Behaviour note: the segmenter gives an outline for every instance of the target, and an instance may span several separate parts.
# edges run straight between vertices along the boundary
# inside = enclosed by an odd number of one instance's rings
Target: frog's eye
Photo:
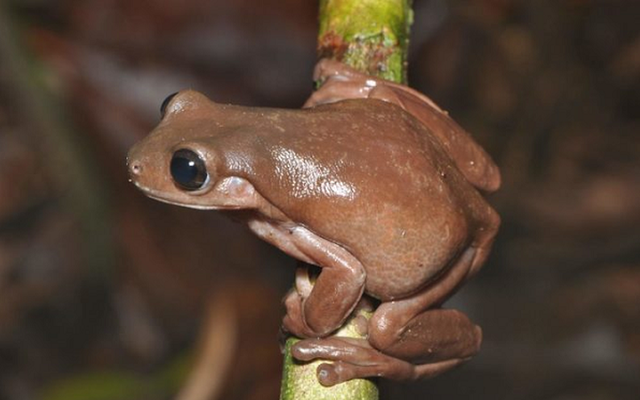
[[[164,118],[166,111],[167,106],[168,106],[171,101],[178,93],[179,92],[176,92],[170,95],[162,102],[160,110],[161,115],[161,119]]]
[[[208,175],[204,160],[196,153],[190,150],[184,149],[175,151],[171,160],[170,167],[171,175],[175,183],[180,187],[188,191],[194,191],[202,188],[207,181]]]

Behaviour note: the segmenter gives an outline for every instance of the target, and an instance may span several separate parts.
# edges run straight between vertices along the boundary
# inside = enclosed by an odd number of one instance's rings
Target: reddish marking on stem
[[[349,43],[345,42],[343,38],[339,35],[332,31],[331,30],[318,39],[318,54],[319,58],[330,58],[342,61],[349,47]]]

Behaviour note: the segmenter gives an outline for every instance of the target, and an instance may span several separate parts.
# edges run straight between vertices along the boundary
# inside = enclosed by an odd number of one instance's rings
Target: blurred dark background
[[[158,122],[160,102],[169,94],[185,87],[196,88],[218,102],[298,108],[312,89],[311,74],[315,59],[317,2],[294,0],[1,0],[0,5],[0,400],[93,400],[168,399],[180,391],[180,400],[194,400],[189,390],[203,386],[216,399],[275,399],[278,395],[281,364],[276,334],[283,311],[279,301],[293,281],[294,262],[251,236],[246,230],[211,212],[182,209],[149,200],[126,181],[125,152]],[[450,301],[483,327],[485,340],[481,354],[461,368],[428,382],[381,384],[382,399],[639,399],[640,379],[640,2],[632,0],[476,0],[472,1],[416,0],[409,69],[410,84],[441,104],[484,145],[503,170],[503,189],[489,198],[503,217],[503,226],[490,259],[481,273]],[[193,372],[194,368],[215,379],[201,380]]]

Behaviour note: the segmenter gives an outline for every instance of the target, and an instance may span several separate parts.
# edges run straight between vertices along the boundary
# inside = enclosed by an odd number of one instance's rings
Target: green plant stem
[[[365,73],[400,83],[406,83],[406,61],[410,27],[413,19],[412,0],[320,0],[320,27],[318,39],[318,54],[320,58],[333,58]],[[286,341],[283,377],[280,400],[376,400],[380,397],[377,387],[373,381],[366,379],[355,379],[329,388],[321,386],[317,379],[316,370],[321,361],[304,364],[297,363],[291,356],[290,349],[300,339],[290,338]],[[355,314],[342,326],[333,336],[364,338],[355,327]],[[368,318],[370,313],[362,315]]]
[[[327,361],[319,360],[305,364],[298,364],[291,356],[291,347],[300,340],[296,338],[288,338],[285,347],[285,359],[280,400],[376,400],[380,397],[375,382],[368,379],[356,379],[330,387],[324,387],[318,382],[316,371],[318,366]],[[368,319],[372,313],[364,311],[358,311],[333,335],[339,337],[362,338],[354,322],[356,316],[361,315]]]
[[[412,0],[320,0],[320,25],[318,41],[318,50],[320,57],[334,58],[368,74],[401,83],[406,83],[406,63],[410,29],[413,19]]]

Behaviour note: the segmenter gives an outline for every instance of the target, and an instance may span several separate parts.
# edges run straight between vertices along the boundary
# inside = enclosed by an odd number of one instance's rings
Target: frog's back
[[[303,225],[322,237],[340,245],[353,254],[364,266],[367,272],[367,292],[381,299],[401,297],[414,292],[439,273],[473,239],[468,236],[469,228],[482,223],[477,220],[486,204],[476,190],[467,182],[438,142],[422,124],[397,106],[377,100],[349,100],[299,112],[304,118],[295,125],[306,127],[297,132],[283,132],[264,137],[261,145],[269,147],[268,155],[260,168],[272,168],[276,173],[268,178],[254,182],[259,192],[294,221]]]

